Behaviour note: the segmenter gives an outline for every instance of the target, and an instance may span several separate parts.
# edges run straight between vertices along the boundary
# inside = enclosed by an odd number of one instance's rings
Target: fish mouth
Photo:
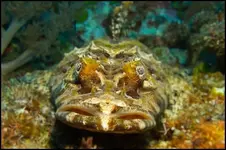
[[[154,127],[156,123],[154,118],[152,115],[145,112],[139,111],[133,111],[115,112],[109,113],[107,114],[102,112],[97,109],[93,108],[90,108],[74,104],[70,104],[68,105],[64,105],[59,108],[58,109],[56,113],[56,118],[66,124],[75,128],[82,129],[95,132],[110,133],[117,133],[121,134],[130,133],[141,133],[145,131]]]

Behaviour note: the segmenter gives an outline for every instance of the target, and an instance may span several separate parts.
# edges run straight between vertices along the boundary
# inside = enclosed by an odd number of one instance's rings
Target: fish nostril
[[[83,94],[91,93],[91,91],[92,89],[88,87],[84,87],[80,89],[79,88],[78,93]]]

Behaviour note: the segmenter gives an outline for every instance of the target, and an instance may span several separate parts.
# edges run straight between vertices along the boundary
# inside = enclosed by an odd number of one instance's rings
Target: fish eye
[[[143,66],[138,66],[137,65],[136,70],[137,75],[142,76],[145,74],[145,70]]]
[[[79,83],[79,73],[81,70],[82,66],[81,62],[77,63],[75,65],[75,70],[72,76],[73,76],[73,79],[74,83]]]

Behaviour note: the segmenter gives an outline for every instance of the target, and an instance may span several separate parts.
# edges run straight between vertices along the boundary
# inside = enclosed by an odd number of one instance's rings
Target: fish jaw
[[[56,117],[61,121],[66,124],[75,128],[83,129],[95,132],[110,133],[117,133],[121,134],[130,133],[141,133],[154,127],[156,123],[153,115],[144,110],[138,108],[134,105],[128,106],[128,103],[123,100],[116,98],[112,95],[107,94],[103,94],[98,97],[94,97],[88,98],[79,103],[77,102],[75,103],[71,101],[61,105],[58,109],[56,113]]]

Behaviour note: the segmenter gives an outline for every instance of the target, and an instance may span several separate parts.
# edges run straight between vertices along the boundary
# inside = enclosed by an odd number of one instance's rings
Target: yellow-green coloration
[[[213,88],[223,88],[225,84],[224,77],[220,72],[215,72],[217,73],[205,73],[207,74],[201,73],[195,74],[193,77],[193,85],[197,88],[202,91],[210,92],[212,89]]]
[[[224,96],[225,94],[225,87],[219,88],[214,87],[213,89],[212,87],[211,94],[215,95],[219,95]]]
[[[11,81],[5,81],[3,85],[2,94],[2,106],[1,111],[2,129],[2,143],[1,148],[50,148],[48,141],[49,139],[49,134],[54,122],[53,108],[50,102],[50,93],[46,85],[48,81],[50,76],[49,72],[42,71],[42,75],[38,71],[36,75],[41,75],[40,78],[34,79],[32,83],[28,84],[20,81],[10,80],[14,82],[8,83]],[[26,74],[24,78],[26,79],[25,82],[28,82],[31,74]],[[33,73],[33,78],[35,75]]]
[[[194,68],[193,71],[193,75],[197,75],[198,73],[202,73],[204,70],[204,63],[203,62],[201,63]]]
[[[194,67],[193,72],[193,74],[194,76],[200,74],[198,73],[203,73],[207,72],[207,68],[204,62],[202,62],[198,64]]]
[[[68,72],[69,72],[65,77],[65,81],[68,82],[69,82],[73,83],[74,81],[73,73],[75,72],[75,68],[70,68]]]
[[[94,44],[99,46],[100,50],[102,50],[107,49],[109,54],[112,56],[114,56],[121,53],[133,55],[137,52],[136,51],[135,47],[139,47],[143,50],[142,51],[148,52],[148,48],[144,45],[138,41],[134,40],[121,41],[120,43],[116,43],[114,44],[109,41],[110,40],[99,39],[98,40],[94,40],[93,42]],[[135,49],[132,49],[133,48]]]

